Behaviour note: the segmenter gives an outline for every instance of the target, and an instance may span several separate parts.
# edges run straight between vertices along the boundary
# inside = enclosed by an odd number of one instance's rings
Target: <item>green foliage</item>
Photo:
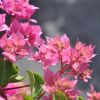
[[[82,96],[78,96],[77,99],[78,100],[85,100]]]
[[[59,91],[53,94],[53,100],[69,100],[63,92]]]
[[[18,75],[19,71],[17,66],[9,61],[7,60],[3,60],[5,61],[0,62],[0,86],[4,87],[9,83],[15,82],[19,82],[23,80],[25,77],[21,77],[23,76]]]
[[[27,73],[29,77],[30,81],[31,93],[31,95],[34,88],[35,81],[34,74],[32,71],[27,70]]]
[[[15,75],[17,76],[19,71],[17,66],[9,61],[7,60],[3,60],[5,61],[0,62],[0,86],[4,87],[5,86],[9,83],[13,81],[14,80],[10,81],[10,79],[11,77]]]
[[[34,99],[30,96],[25,95],[24,98],[24,100],[32,100]]]
[[[32,72],[28,70],[27,73],[29,77],[30,81],[31,89],[33,99],[34,98],[38,97],[42,92],[42,88],[41,85],[44,84],[44,80],[43,79],[39,74],[35,73]]]
[[[22,76],[17,74],[18,75],[14,75],[10,77],[9,82],[11,83],[15,82],[19,82],[25,79],[26,78]]]

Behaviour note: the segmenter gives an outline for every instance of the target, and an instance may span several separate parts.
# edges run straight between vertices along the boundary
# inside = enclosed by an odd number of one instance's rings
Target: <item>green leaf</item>
[[[35,81],[35,80],[33,72],[29,70],[27,70],[27,73],[29,77],[30,81],[31,91],[31,95],[34,87]]]
[[[18,74],[18,70],[19,71],[17,67],[15,66],[17,65],[15,65],[9,61],[7,60],[3,60],[5,61],[0,62],[0,86],[4,87],[5,86],[7,85],[11,76]]]
[[[81,96],[79,96],[78,95],[77,100],[83,100],[85,99]]]
[[[31,87],[32,97],[35,98],[41,94],[42,93],[42,89],[41,85],[44,84],[44,80],[43,79],[39,74],[35,73],[32,72],[28,70],[27,72],[30,79],[30,83]]]
[[[24,76],[24,77],[17,74],[12,76],[11,76],[9,80],[9,83],[18,82],[19,82],[25,79],[26,76]]]
[[[53,100],[69,100],[63,92],[59,91],[57,91],[57,92],[53,94]]]
[[[32,96],[29,96],[25,95],[24,98],[24,100],[33,100]]]
[[[38,96],[38,95],[42,93],[42,89],[41,85],[44,84],[44,80],[43,79],[39,74],[35,73],[34,74],[35,82],[34,86],[34,90],[32,94],[32,95],[34,98]]]

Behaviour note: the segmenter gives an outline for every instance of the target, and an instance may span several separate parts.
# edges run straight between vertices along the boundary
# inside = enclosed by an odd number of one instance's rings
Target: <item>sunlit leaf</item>
[[[27,73],[29,77],[30,81],[31,93],[31,95],[34,87],[35,81],[35,80],[33,72],[29,70],[27,70]]]
[[[25,95],[24,98],[24,100],[33,100],[32,96],[29,96]]]
[[[82,96],[78,96],[77,99],[78,100],[85,100]]]
[[[41,85],[44,84],[44,80],[43,79],[39,74],[35,73],[33,73],[33,72],[28,70],[27,72],[30,80],[30,84],[31,88],[32,97],[35,98],[38,96],[40,96],[38,95],[42,93],[42,89]]]
[[[20,75],[16,74],[18,75],[14,75],[10,77],[9,82],[10,83],[23,81],[25,79],[25,75],[24,77]]]
[[[34,74],[35,82],[34,86],[34,90],[32,94],[32,95],[34,98],[38,96],[38,95],[42,93],[42,89],[41,85],[44,84],[44,80],[43,79],[39,74],[35,73]]]

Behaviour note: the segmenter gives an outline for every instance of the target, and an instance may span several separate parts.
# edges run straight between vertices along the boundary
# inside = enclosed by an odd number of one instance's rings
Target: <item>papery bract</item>
[[[79,94],[80,96],[80,91],[78,90],[66,90],[65,92],[66,96],[70,99],[68,100],[75,100],[73,99],[77,100],[75,99]]]
[[[16,33],[16,32],[20,32],[24,37],[26,39],[27,39],[30,46],[36,46],[36,47],[42,44],[43,41],[40,36],[41,36],[42,32],[41,27],[38,25],[32,25],[27,22],[28,23],[21,23],[16,19],[14,19],[10,27],[10,31]]]
[[[53,38],[51,38],[47,37],[47,44],[52,47],[56,49],[56,50],[60,52],[62,49],[67,48],[70,46],[70,41],[68,37],[67,37],[65,33],[64,35],[60,37],[61,36],[57,35]]]
[[[31,59],[32,60],[34,60],[42,62],[43,66],[44,70],[45,69],[51,66],[52,65],[56,65],[58,60],[57,59],[57,54],[51,51],[49,47],[45,45],[41,45],[43,46],[40,46],[38,53],[37,51],[35,55],[34,53]]]
[[[72,49],[71,47],[66,48],[68,49],[63,49],[61,52],[61,54],[62,62],[66,64],[70,64],[71,62]]]
[[[23,34],[23,35],[27,37],[29,42],[32,46],[36,46],[36,47],[42,44],[43,41],[40,36],[41,36],[42,32],[41,27],[38,25],[32,25],[28,23],[22,23],[21,26],[22,26],[22,30],[21,30]]]
[[[77,42],[75,46],[75,48],[79,54],[80,58],[80,60],[84,61],[85,62],[90,62],[93,57],[95,57],[95,54],[93,54],[94,48],[92,45],[87,45],[83,43],[79,42]]]
[[[55,92],[56,90],[55,85],[54,87],[55,82],[55,78],[56,78],[54,73],[48,69],[45,69],[44,71],[44,75],[45,85],[42,86],[42,87],[46,92],[51,93]],[[47,77],[47,75],[48,75],[48,76]]]
[[[76,77],[78,76],[86,82],[88,82],[88,79],[91,79],[91,76],[92,70],[90,70],[88,69],[89,65],[86,63],[82,63],[78,64],[80,63],[75,63],[73,66],[72,74]]]
[[[8,27],[5,23],[5,20],[6,14],[0,14],[0,31],[4,31],[8,29]]]

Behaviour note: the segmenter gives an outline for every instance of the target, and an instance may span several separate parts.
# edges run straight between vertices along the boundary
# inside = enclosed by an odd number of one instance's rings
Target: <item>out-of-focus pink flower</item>
[[[68,100],[75,100],[73,99],[77,100],[75,99],[80,93],[80,91],[79,90],[75,90],[71,89],[73,90],[66,90],[65,92],[66,96],[70,99]]]
[[[77,80],[71,80],[67,77],[61,78],[61,77],[55,81],[55,86],[59,89],[63,91],[73,89],[75,86],[77,82]],[[62,85],[62,83],[63,83],[63,84]]]
[[[45,80],[46,84],[50,84],[53,85],[55,81],[55,80],[58,76],[55,75],[56,74],[48,69],[44,70],[44,80]],[[56,76],[56,77],[55,76]]]
[[[5,18],[6,14],[0,14],[0,31],[4,31],[8,29],[7,25],[5,23]]]
[[[44,77],[45,83],[42,87],[47,93],[51,94],[56,92],[60,90],[61,91],[64,93],[65,93],[65,91],[73,90],[77,82],[76,80],[71,80],[67,77],[64,77],[64,78],[59,75],[59,73],[54,73],[48,69],[47,68],[44,72]]]
[[[26,46],[25,46],[27,41],[25,41],[22,35],[23,34],[18,33],[14,34],[13,32],[8,38],[7,34],[6,34],[3,36],[2,37],[0,40],[0,47],[4,50],[2,54],[8,59],[13,62],[17,61],[16,60],[16,57],[21,57],[21,58],[27,55],[28,54],[28,50],[27,50]]]
[[[94,89],[93,85],[90,85],[90,92],[87,93],[88,99],[89,100],[100,100],[100,92],[96,92]]]
[[[91,75],[93,71],[94,70],[87,69],[86,70],[79,74],[80,78],[84,80],[84,82],[88,82],[88,79],[91,79]]]
[[[44,76],[45,84],[41,87],[48,93],[52,93],[56,91],[55,82],[55,77],[56,79],[55,74],[56,73],[54,73],[48,69],[47,69],[45,70],[44,71]]]
[[[8,97],[8,100],[24,100],[24,95],[26,94],[21,93],[23,94],[19,93],[21,94],[17,94],[13,96]]]
[[[8,100],[24,100],[24,95],[29,95],[30,94],[29,90],[30,89],[26,87],[24,88],[17,89],[9,90],[5,90],[4,92],[6,93]],[[7,85],[8,86],[4,88],[12,88],[21,86],[25,85],[22,83],[10,83]],[[0,100],[1,100],[1,99],[0,98]]]
[[[46,96],[44,96],[43,95],[42,100],[53,100],[52,96],[50,95]]]
[[[16,17],[20,19],[29,19],[36,10],[37,9],[39,8],[29,4],[29,0],[3,0],[1,4],[1,8],[7,12],[7,13],[11,14],[11,15]]]
[[[0,100],[6,100],[4,98],[0,97]]]

